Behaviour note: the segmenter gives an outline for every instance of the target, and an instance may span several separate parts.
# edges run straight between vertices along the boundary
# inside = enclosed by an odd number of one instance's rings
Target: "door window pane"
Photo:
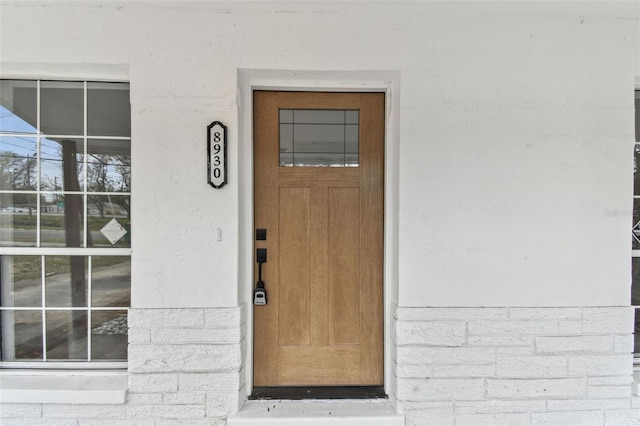
[[[279,111],[280,121],[280,166],[311,167],[357,167],[359,163],[359,110],[313,110],[283,109]]]

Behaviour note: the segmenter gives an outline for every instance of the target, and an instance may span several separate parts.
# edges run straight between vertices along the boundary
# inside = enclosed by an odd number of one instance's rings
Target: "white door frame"
[[[245,394],[251,395],[253,383],[253,268],[254,227],[253,220],[253,133],[252,94],[254,90],[295,91],[374,92],[386,93],[385,122],[384,242],[384,378],[386,392],[392,399],[394,391],[392,368],[393,352],[391,335],[392,313],[398,299],[398,195],[399,173],[399,101],[400,73],[396,71],[310,71],[238,69],[238,149],[237,160],[239,191],[239,224],[238,297],[239,305],[243,306],[245,319],[243,333],[245,337],[244,356]]]

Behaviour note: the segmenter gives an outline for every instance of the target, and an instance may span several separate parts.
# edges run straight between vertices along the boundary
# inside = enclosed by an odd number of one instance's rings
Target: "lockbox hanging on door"
[[[267,262],[267,249],[263,248],[258,248],[256,252],[256,260],[258,264],[258,279],[254,293],[254,305],[267,305],[267,295],[264,282],[262,279],[262,268],[263,264]]]

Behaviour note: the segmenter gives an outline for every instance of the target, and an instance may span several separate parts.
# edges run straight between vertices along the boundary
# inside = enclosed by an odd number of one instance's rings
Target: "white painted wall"
[[[400,306],[532,306],[625,305],[629,303],[634,78],[638,73],[638,11],[636,2],[407,2],[295,2],[31,2],[3,1],[0,5],[0,74],[4,77],[59,77],[121,79],[125,74],[131,82],[133,141],[133,307],[201,307],[236,306],[239,299],[239,217],[246,216],[247,194],[238,186],[240,165],[252,160],[238,157],[238,146],[250,142],[238,139],[239,117],[245,106],[237,103],[238,69],[327,70],[396,70],[400,76],[399,110],[389,112],[399,123],[399,136],[387,142],[399,149],[398,222],[398,301]],[[230,127],[229,185],[214,191],[206,182],[206,125],[217,119]],[[215,241],[215,228],[222,228],[222,242]]]

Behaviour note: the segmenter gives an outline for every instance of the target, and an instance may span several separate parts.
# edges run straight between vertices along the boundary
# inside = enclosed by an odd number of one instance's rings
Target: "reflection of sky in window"
[[[12,112],[4,107],[0,105],[0,132],[5,133],[21,133],[36,134],[38,130]],[[4,136],[0,138],[0,150],[15,153],[17,157],[24,157],[33,155],[35,151],[35,138],[31,137],[9,136]]]
[[[6,108],[0,105],[0,157],[9,161],[14,160],[25,160],[29,158],[36,158],[37,148],[37,129]],[[62,147],[58,141],[46,138],[40,132],[40,191],[59,191],[64,190],[62,163]],[[129,189],[121,187],[122,173],[118,166],[122,167],[115,156],[129,156],[131,152],[116,143],[111,149],[114,157],[91,155],[87,158],[88,164],[92,166],[102,163],[105,167],[105,177],[115,185],[111,190],[118,191]],[[80,188],[84,188],[83,157],[83,137],[75,138],[65,138],[75,142],[79,150],[76,154],[78,177]],[[89,141],[90,149],[93,143],[98,150],[106,148],[100,145],[100,140]]]
[[[0,136],[0,157],[22,159],[33,157],[36,153],[36,139],[37,129],[3,106],[0,105],[0,132],[13,135],[4,135]],[[40,141],[40,157],[41,161],[40,165],[41,181],[45,183],[50,180],[54,182],[51,189],[62,190],[62,153],[60,145],[57,141],[41,138]],[[19,136],[14,134],[26,134]]]
[[[12,112],[5,108],[4,106],[0,105],[0,131],[4,132],[21,133],[28,133],[33,134],[37,133],[37,129],[26,122]]]

